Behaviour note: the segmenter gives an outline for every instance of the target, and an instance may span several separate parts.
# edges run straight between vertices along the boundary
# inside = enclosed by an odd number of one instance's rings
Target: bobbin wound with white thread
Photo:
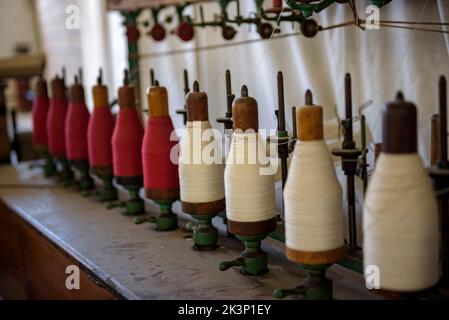
[[[182,139],[180,144],[181,148],[179,163],[180,195],[183,212],[195,215],[207,215],[221,212],[225,210],[225,199],[223,175],[223,163],[214,161],[210,164],[208,159],[203,159],[203,150],[214,143],[213,154],[216,158],[221,160],[221,156],[219,146],[213,135],[206,132],[212,133],[208,115],[208,101],[206,92],[200,92],[198,82],[195,81],[192,92],[187,95],[186,100],[187,113],[186,134]],[[202,138],[205,131],[210,140],[202,141]],[[207,156],[211,155],[208,151]]]
[[[230,150],[225,171],[226,205],[229,231],[234,234],[242,236],[253,236],[274,231],[276,227],[276,217],[274,179],[274,175],[262,171],[269,166],[260,163],[259,154],[266,154],[265,147],[258,133],[258,106],[256,100],[248,95],[247,87],[243,85],[241,97],[235,100],[233,107],[233,119],[234,131]],[[248,159],[255,158],[254,164]],[[263,148],[263,152],[258,152],[259,148]]]
[[[420,157],[417,153],[417,110],[414,104],[404,101],[402,95],[398,95],[397,100],[387,104],[383,114],[383,149],[377,161],[376,167],[368,188],[364,206],[364,219],[363,223],[364,239],[364,267],[375,266],[379,272],[380,289],[390,292],[398,292],[402,293],[422,291],[431,287],[436,284],[439,278],[439,265],[438,261],[439,247],[438,207],[431,183]],[[367,272],[366,277],[371,276]]]
[[[344,250],[342,203],[342,192],[336,176],[330,153],[323,138],[323,110],[321,106],[314,106],[309,105],[299,108],[296,113],[298,142],[296,143],[284,192],[285,209],[286,255],[290,260],[300,264],[313,265],[328,264],[338,261],[343,256]]]

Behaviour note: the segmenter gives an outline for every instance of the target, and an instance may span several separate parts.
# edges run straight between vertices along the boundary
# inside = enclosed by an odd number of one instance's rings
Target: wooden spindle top
[[[51,90],[52,98],[55,99],[66,99],[66,91],[65,84],[63,79],[57,76],[51,80]]]
[[[73,102],[85,102],[84,89],[82,85],[79,81],[77,76],[75,76],[74,83],[70,88],[70,101]]]
[[[133,86],[129,84],[129,75],[127,70],[125,70],[124,74],[124,78],[123,85],[118,90],[118,100],[120,108],[134,108],[135,106],[135,91]]]
[[[398,94],[396,100],[387,104],[383,112],[383,152],[396,154],[411,153],[417,153],[417,108],[413,103],[405,101],[402,94]]]
[[[234,130],[238,129],[244,131],[249,129],[257,132],[259,127],[258,118],[258,108],[257,101],[252,97],[248,97],[248,88],[244,85],[241,90],[241,97],[235,100],[233,106],[232,110],[233,114],[233,124]]]
[[[100,84],[95,86],[92,89],[93,100],[94,106],[95,108],[102,107],[109,107],[108,98],[108,88],[104,85]]]
[[[191,122],[194,121],[209,121],[208,110],[208,98],[206,93],[199,90],[199,85],[196,80],[193,85],[193,91],[187,94],[186,100],[187,114],[187,121]]]
[[[320,106],[315,106],[307,105],[299,108],[296,113],[297,123],[297,135],[299,140],[303,141],[322,140],[323,138],[323,108]]]
[[[168,100],[168,96],[166,88],[159,86],[158,82],[156,81],[154,86],[150,87],[147,91],[148,113],[150,117],[169,117]]]
[[[44,78],[40,77],[36,83],[35,87],[35,91],[37,96],[46,97],[48,97],[47,83]]]

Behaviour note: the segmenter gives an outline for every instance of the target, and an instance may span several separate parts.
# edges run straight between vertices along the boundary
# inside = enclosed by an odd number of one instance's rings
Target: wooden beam
[[[157,7],[162,5],[167,6],[187,3],[193,3],[191,4],[210,2],[217,0],[187,0],[189,1],[183,0],[107,0],[107,11],[129,11],[133,10]]]

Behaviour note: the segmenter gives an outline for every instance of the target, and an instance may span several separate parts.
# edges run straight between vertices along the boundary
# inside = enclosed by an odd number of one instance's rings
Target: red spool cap
[[[55,157],[61,157],[65,156],[65,122],[67,111],[67,103],[65,91],[65,85],[63,80],[57,77],[51,81],[52,95],[49,106],[49,111],[47,117],[47,134],[48,146],[50,154]]]
[[[33,102],[32,112],[33,126],[33,130],[32,134],[33,142],[36,148],[46,148],[47,144],[47,129],[46,125],[49,108],[49,99],[47,89],[47,82],[43,79],[39,79],[36,85],[36,93],[35,98]]]
[[[179,189],[179,184],[178,165],[172,161],[170,157],[172,150],[178,142],[177,137],[171,141],[171,135],[174,134],[174,128],[171,120],[168,114],[168,106],[167,93],[165,88],[156,86],[149,89],[147,95],[149,110],[150,111],[142,147],[142,158],[144,177],[144,186],[146,190],[162,189],[165,190]]]
[[[87,133],[87,129],[90,115],[84,100],[84,91],[82,86],[76,82],[72,87],[71,85],[71,94],[66,120],[65,129],[66,151],[68,159],[72,161],[88,160]]]
[[[186,22],[181,22],[176,29],[176,35],[182,40],[187,42],[188,41],[192,40],[194,36],[194,29],[192,25]]]

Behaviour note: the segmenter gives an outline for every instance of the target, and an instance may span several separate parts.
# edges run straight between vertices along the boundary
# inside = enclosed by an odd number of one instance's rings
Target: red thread
[[[47,131],[48,145],[50,154],[56,157],[60,157],[65,156],[65,135],[64,131],[66,114],[67,114],[67,100],[63,99],[50,99],[50,104],[49,111],[47,117]]]
[[[83,102],[70,102],[68,108],[65,127],[66,151],[68,160],[88,160],[87,137],[87,129],[90,115],[85,103]]]
[[[114,175],[118,177],[131,177],[142,176],[142,165],[141,152],[142,140],[144,133],[136,108],[121,108],[119,112],[113,134],[112,141],[113,164],[114,170]]]
[[[93,110],[88,127],[88,148],[90,167],[112,167],[112,147],[111,143],[114,127],[114,119],[109,107],[105,106],[106,107],[97,107]]]
[[[149,117],[143,142],[142,151],[142,157],[144,176],[144,185],[145,189],[179,189],[179,184],[178,165],[173,163],[170,158],[171,149],[178,143],[178,140],[170,141],[170,137],[174,129],[172,122],[170,117]]]
[[[32,136],[34,145],[47,145],[47,119],[49,108],[49,100],[48,96],[44,95],[37,95],[34,100],[32,110],[33,127]]]

